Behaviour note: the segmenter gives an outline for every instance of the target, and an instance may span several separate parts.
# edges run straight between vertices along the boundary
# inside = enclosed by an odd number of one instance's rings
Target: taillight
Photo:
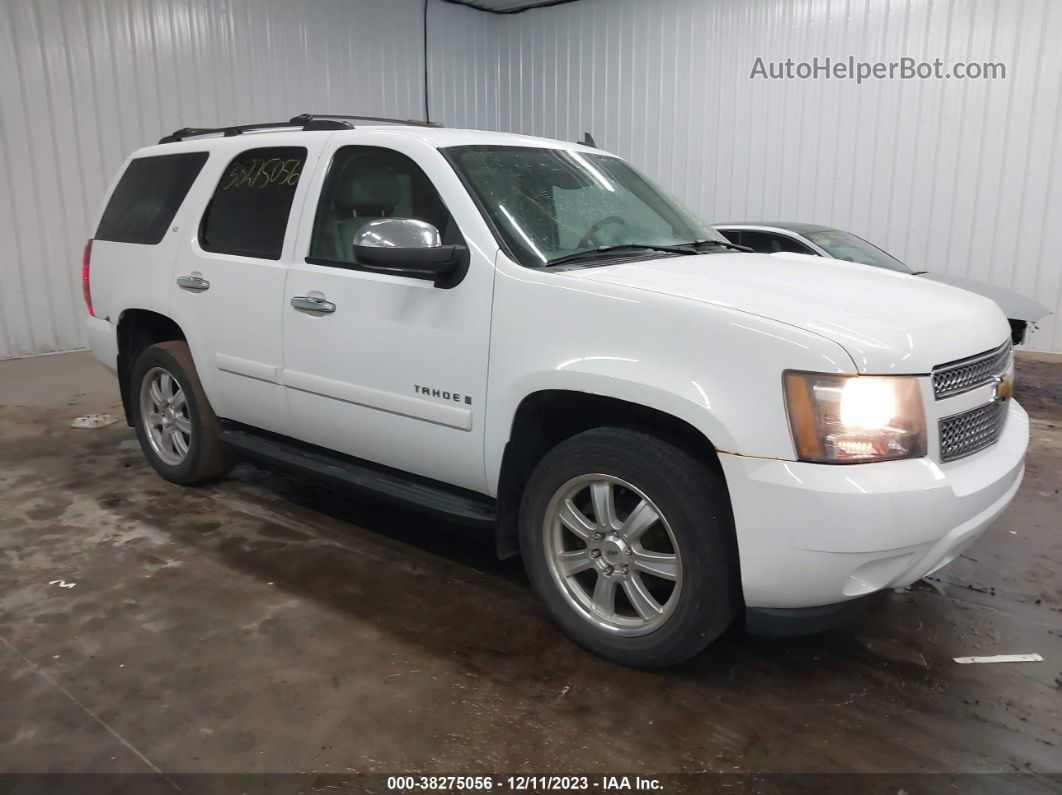
[[[86,243],[83,251],[82,274],[83,296],[89,315],[94,316],[93,304],[92,302],[90,282],[90,263],[93,239],[89,239]]]

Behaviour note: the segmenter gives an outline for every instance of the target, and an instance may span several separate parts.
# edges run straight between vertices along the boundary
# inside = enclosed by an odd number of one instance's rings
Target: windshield
[[[850,233],[840,230],[828,230],[816,232],[804,233],[805,237],[823,249],[834,258],[883,268],[908,274],[915,273],[907,265],[866,241]]]
[[[607,155],[567,150],[493,145],[452,147],[444,150],[477,199],[508,250],[522,264],[536,268],[570,254],[610,247],[602,256],[630,256],[630,247],[689,244],[696,241],[725,239],[660,190],[621,159]]]

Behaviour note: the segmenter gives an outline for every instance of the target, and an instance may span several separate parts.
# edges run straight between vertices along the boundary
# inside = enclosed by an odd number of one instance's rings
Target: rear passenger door
[[[293,255],[295,232],[308,181],[303,172],[315,162],[323,137],[300,132],[297,137],[269,135],[270,145],[254,145],[239,139],[221,144],[213,153],[213,172],[202,179],[201,214],[192,220],[197,226],[186,231],[185,242],[177,256],[171,291],[174,316],[186,333],[199,374],[217,415],[276,432],[289,432],[291,419],[285,392],[281,385],[283,300],[286,272]]]

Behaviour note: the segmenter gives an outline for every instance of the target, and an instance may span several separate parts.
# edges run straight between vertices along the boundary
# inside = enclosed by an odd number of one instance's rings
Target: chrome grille
[[[977,452],[995,443],[1001,435],[1008,411],[1008,403],[1004,401],[994,401],[968,411],[943,418],[939,421],[940,455],[943,462],[951,461]]]
[[[937,400],[962,393],[992,382],[997,376],[1001,376],[1009,369],[1012,345],[1009,340],[998,348],[957,361],[937,366],[932,373],[932,378],[934,393]]]

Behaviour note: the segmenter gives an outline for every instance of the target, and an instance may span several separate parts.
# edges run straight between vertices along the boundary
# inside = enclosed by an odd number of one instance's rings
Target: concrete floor
[[[832,633],[794,640],[755,639],[734,631],[699,658],[669,672],[643,673],[607,664],[577,649],[543,618],[516,562],[497,563],[485,535],[243,465],[225,482],[190,490],[166,484],[149,469],[124,421],[95,431],[70,429],[71,418],[92,412],[120,413],[115,382],[84,353],[0,362],[0,771],[185,772],[762,772],[1062,772],[1062,541],[1059,491],[1062,467],[1062,365],[1023,361],[1019,374],[1031,373],[1026,397],[1036,412],[1026,479],[1014,504],[969,553],[941,573]],[[954,655],[1040,652],[1043,663],[959,666]]]

